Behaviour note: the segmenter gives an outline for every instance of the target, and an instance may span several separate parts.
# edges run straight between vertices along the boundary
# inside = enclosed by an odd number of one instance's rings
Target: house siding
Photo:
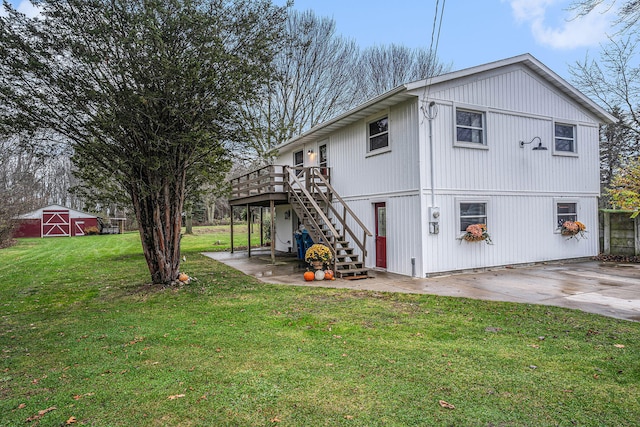
[[[597,198],[599,194],[599,123],[603,118],[579,103],[585,101],[577,96],[570,97],[549,81],[556,77],[517,62],[434,84],[426,89],[417,85],[408,92],[416,98],[378,111],[367,118],[348,124],[312,143],[304,145],[306,166],[317,166],[317,158],[306,156],[308,148],[317,152],[320,143],[327,143],[332,185],[371,232],[375,232],[374,203],[385,202],[387,207],[387,271],[412,276],[415,258],[415,276],[459,270],[593,256],[598,252]],[[457,204],[465,198],[481,199],[488,204],[487,226],[494,244],[461,242]],[[486,146],[480,149],[457,146],[454,142],[456,107],[476,109],[486,114]],[[584,240],[568,239],[557,232],[555,205],[560,200],[570,200],[578,205],[578,220],[585,223],[589,232]],[[389,150],[377,155],[367,154],[367,122],[386,113],[389,117]],[[554,125],[557,121],[576,126],[576,154],[554,153]],[[428,234],[427,210],[432,205],[440,208],[439,230],[438,234]],[[375,241],[368,238],[366,266],[375,267]],[[431,121],[432,139],[429,130],[430,121],[421,108],[434,100],[436,113]],[[294,149],[285,147],[279,159],[279,164],[290,164],[292,156]],[[532,150],[538,140],[521,148],[519,141],[531,141],[538,136],[547,150]]]
[[[424,274],[521,263],[591,256],[597,254],[597,239],[569,240],[557,233],[555,222],[555,202],[564,199],[575,200],[579,205],[578,219],[586,224],[589,230],[598,230],[597,199],[599,191],[598,156],[598,122],[560,94],[546,82],[524,70],[515,68],[501,74],[496,71],[480,78],[447,83],[446,87],[434,89],[428,96],[436,99],[438,113],[433,122],[435,204],[441,208],[440,233],[426,237],[424,257]],[[495,244],[461,242],[456,203],[465,198],[480,199],[488,203],[488,230]],[[454,146],[455,116],[456,105],[485,111],[487,150]],[[555,121],[576,125],[577,156],[556,155],[553,150]],[[536,135],[541,139],[547,151],[533,151],[533,144],[520,147],[519,141],[530,142]],[[425,193],[430,192],[432,184],[427,173]],[[428,135],[428,119],[422,123],[424,135]]]
[[[560,198],[549,195],[482,195],[488,204],[487,228],[493,242],[491,246],[483,242],[467,242],[459,239],[461,233],[458,228],[458,218],[448,212],[456,212],[456,203],[465,196],[441,195],[437,198],[441,203],[442,218],[440,224],[440,235],[430,235],[425,243],[426,261],[425,276],[434,273],[515,264],[594,256],[598,254],[597,223],[597,199],[592,197],[570,198],[578,202],[578,219],[588,225],[588,232],[584,239],[568,238],[558,233],[555,224],[555,204]]]
[[[375,235],[375,223],[374,204],[384,202],[386,206],[387,228],[386,226],[387,258],[387,271],[409,276],[413,274],[411,259],[415,259],[415,273],[417,277],[422,270],[421,260],[420,215],[419,196],[415,195],[406,195],[368,198],[350,198],[345,200],[349,206],[369,228],[371,232]],[[376,256],[375,236],[367,239],[367,247],[366,267],[375,268]],[[356,225],[352,222],[348,224],[352,228]]]

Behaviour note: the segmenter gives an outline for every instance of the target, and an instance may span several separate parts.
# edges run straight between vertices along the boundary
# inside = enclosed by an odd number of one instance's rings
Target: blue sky
[[[599,9],[584,19],[573,19],[573,13],[566,10],[573,0],[439,0],[440,10],[444,1],[444,11],[437,55],[444,63],[452,63],[454,70],[473,66],[529,52],[562,77],[569,80],[568,65],[584,59],[587,52],[591,58],[598,58],[600,44],[607,42],[607,34],[612,32],[610,25],[612,9],[607,15]],[[436,0],[295,0],[294,8],[301,10],[312,9],[317,15],[333,17],[336,22],[338,33],[353,39],[362,47],[395,43],[413,47],[429,47],[430,43],[436,5]],[[286,3],[282,0],[276,4]]]
[[[562,77],[569,80],[568,65],[584,59],[587,52],[591,58],[598,58],[600,44],[607,42],[607,33],[613,33],[610,24],[612,11],[597,10],[584,19],[572,19],[574,15],[566,9],[573,0],[295,0],[294,8],[300,10],[313,10],[317,15],[331,17],[335,20],[338,33],[355,41],[362,47],[395,43],[411,47],[429,47],[437,1],[441,10],[444,2],[444,11],[437,55],[444,63],[451,63],[454,70],[473,66],[529,52]],[[27,0],[11,0],[12,4],[26,14],[38,13]],[[287,0],[273,0],[277,4],[283,5]]]

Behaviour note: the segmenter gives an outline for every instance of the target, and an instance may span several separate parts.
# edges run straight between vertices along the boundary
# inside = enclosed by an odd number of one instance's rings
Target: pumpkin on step
[[[324,274],[324,279],[327,280],[333,280],[334,278],[334,274],[332,270],[326,270]]]
[[[305,281],[313,281],[315,278],[315,273],[310,271],[306,271],[303,276]]]

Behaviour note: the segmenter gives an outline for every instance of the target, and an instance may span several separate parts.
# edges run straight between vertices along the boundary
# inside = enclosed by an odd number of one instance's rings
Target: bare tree
[[[249,126],[251,134],[251,151],[249,155],[268,162],[272,155],[271,151],[274,146],[353,106],[356,98],[354,82],[352,76],[358,51],[355,43],[337,35],[334,19],[316,16],[312,11],[300,12],[291,10],[286,25],[285,44],[273,59],[278,73],[264,86],[265,101],[259,104],[249,104],[245,110],[245,119]]]
[[[628,114],[621,109],[616,107],[610,112],[618,119],[617,123],[609,124],[602,126],[600,132],[601,136],[600,145],[600,172],[601,192],[600,207],[605,208],[611,206],[611,198],[612,182],[616,176],[628,165],[630,159],[637,155],[638,139],[638,135],[633,132],[628,122]]]
[[[42,184],[38,176],[43,170],[45,163],[44,157],[28,147],[22,145],[17,138],[0,140],[0,200],[3,200],[0,204],[0,248],[9,242],[18,223],[17,217],[37,207],[43,201],[37,195]]]
[[[392,45],[376,46],[365,49],[360,56],[357,67],[357,72],[353,74],[357,79],[359,102],[363,102],[392,89],[402,84],[439,75],[449,70],[452,66],[440,63],[431,51],[424,49],[412,49],[402,45],[390,44]]]
[[[584,61],[578,62],[569,68],[573,83],[587,95],[599,101],[608,111],[612,112],[616,109],[621,109],[628,114],[628,129],[636,135],[640,137],[640,116],[638,110],[640,103],[640,66],[637,65],[638,41],[628,38],[623,40],[610,40],[609,44],[601,49],[599,61],[593,60],[587,57]]]
[[[595,13],[594,10],[601,5],[608,9],[617,8],[617,20],[613,23],[620,26],[621,32],[634,31],[640,17],[640,0],[576,0],[570,5],[569,9],[575,11],[578,16],[584,16],[590,13]]]
[[[573,83],[583,92],[598,101],[613,115],[620,120],[616,123],[601,127],[600,161],[601,167],[602,207],[609,206],[611,201],[609,194],[615,177],[628,166],[630,162],[640,151],[640,66],[637,65],[638,41],[628,37],[618,40],[610,39],[609,43],[601,48],[599,60],[594,60],[587,57],[569,68]]]

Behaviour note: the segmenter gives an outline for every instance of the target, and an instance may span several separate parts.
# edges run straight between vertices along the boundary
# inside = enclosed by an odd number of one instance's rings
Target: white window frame
[[[366,119],[366,133],[367,137],[366,142],[366,149],[367,157],[380,154],[386,153],[391,151],[391,123],[389,111],[386,111],[370,117]],[[377,134],[371,135],[370,132],[370,125],[375,122],[387,118],[387,128],[386,132],[381,132]],[[387,145],[383,147],[378,148],[371,150],[371,138],[377,136],[384,135],[387,134]]]
[[[471,148],[488,150],[488,136],[487,127],[488,109],[476,106],[460,104],[453,104],[453,140],[454,140],[453,145],[456,147]],[[482,127],[480,128],[463,125],[458,125],[457,116],[458,111],[463,111],[473,113],[480,114],[482,118]],[[475,130],[482,130],[482,143],[458,140],[458,126]]]
[[[486,220],[483,224],[487,225],[487,229],[490,230],[490,227],[488,223],[491,216],[490,213],[490,200],[487,198],[455,198],[455,213],[456,217],[455,224],[456,235],[458,236],[462,235],[467,231],[465,226],[465,230],[461,230],[462,221],[461,210],[461,204],[468,203],[485,204],[485,215],[478,215],[478,217],[483,216]]]
[[[555,227],[554,228],[554,233],[559,234],[561,231],[561,224],[559,224],[558,218],[560,215],[558,212],[558,204],[562,203],[571,204],[575,205],[575,221],[579,221],[579,217],[580,207],[579,199],[575,198],[554,198],[553,203],[553,215]],[[561,214],[564,215],[572,215],[569,213],[567,214]]]
[[[578,127],[576,123],[567,122],[561,121],[554,121],[553,124],[552,135],[553,154],[556,155],[574,157],[578,157],[578,139],[577,135],[578,131]],[[570,140],[569,138],[559,137],[556,136],[556,126],[562,126],[573,127],[573,136],[572,141],[573,149],[572,151],[558,150],[556,147],[556,139]]]

